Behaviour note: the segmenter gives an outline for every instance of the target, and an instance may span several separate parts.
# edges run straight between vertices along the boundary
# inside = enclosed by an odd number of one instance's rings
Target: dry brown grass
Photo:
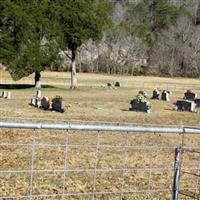
[[[70,73],[42,72],[43,79],[43,83],[55,87],[53,88],[42,88],[42,94],[51,98],[57,95],[59,95],[63,97],[67,105],[71,105],[70,109],[64,114],[54,113],[36,109],[28,105],[35,92],[35,88],[12,90],[12,100],[7,101],[0,99],[1,106],[0,111],[1,116],[17,118],[20,117],[30,120],[34,119],[38,121],[51,120],[56,122],[60,121],[71,120],[96,121],[113,122],[122,122],[146,124],[183,125],[200,125],[200,112],[196,113],[182,112],[177,112],[172,109],[172,103],[183,97],[183,94],[186,89],[191,88],[200,95],[200,81],[197,79],[169,78],[147,77],[117,76],[113,76],[94,74],[78,74],[79,84],[79,89],[72,91],[69,89],[70,81]],[[154,100],[150,100],[153,107],[151,114],[132,112],[128,111],[130,102],[138,92],[141,89],[146,90],[151,98],[153,88],[168,89],[172,91],[171,102],[165,102]],[[122,87],[117,89],[110,89],[106,87],[106,82],[113,82],[117,80],[122,81]],[[6,71],[0,71],[1,83],[14,83]],[[31,84],[33,81],[32,77],[28,77],[16,83]]]
[[[185,90],[192,87],[200,96],[200,81],[195,79],[144,77],[118,76],[113,76],[93,74],[79,74],[79,89],[72,91],[69,89],[70,77],[69,73],[59,73],[45,72],[41,75],[48,78],[43,78],[45,84],[53,86],[55,88],[42,88],[42,94],[51,98],[57,95],[63,96],[66,103],[71,105],[68,111],[63,114],[37,109],[28,105],[35,92],[35,88],[12,90],[12,99],[8,100],[0,99],[0,108],[1,120],[23,121],[58,122],[62,122],[70,120],[75,120],[113,122],[165,125],[200,125],[200,112],[197,113],[177,112],[172,109],[172,103],[177,99],[182,97]],[[155,168],[160,168],[161,170],[152,171],[150,189],[171,189],[172,183],[173,171],[163,171],[162,168],[173,168],[174,148],[181,145],[182,136],[171,134],[156,134],[151,136],[147,134],[130,134],[128,137],[128,145],[133,146],[139,147],[127,149],[127,158],[126,168],[143,168],[148,169],[150,164]],[[1,144],[32,144],[33,138],[33,130],[10,130],[2,129],[0,132],[0,170],[17,169],[30,169],[31,163],[32,148],[29,146],[10,146]],[[34,163],[34,169],[64,169],[64,156],[65,146],[44,148],[38,145],[46,144],[51,145],[65,145],[65,131],[36,131],[36,143]],[[92,169],[95,165],[95,158],[96,148],[87,147],[87,145],[96,145],[97,132],[78,132],[70,131],[68,134],[68,144],[73,145],[84,145],[80,148],[68,147],[67,165],[68,169]],[[100,132],[100,145],[118,145],[122,148],[113,148],[103,147],[99,149],[98,169],[112,169],[124,167],[124,155],[123,148],[126,138],[126,133],[112,133]],[[173,92],[170,102],[166,102],[151,100],[153,106],[152,113],[148,114],[128,111],[130,101],[137,93],[141,89],[146,90],[150,97],[154,88],[168,89]],[[0,196],[12,196],[29,195],[29,191],[30,173],[16,174],[11,173],[3,174],[0,173]],[[53,194],[62,193],[63,173],[45,173],[35,173],[33,181],[33,194]],[[93,188],[93,179],[94,173],[67,173],[67,181],[65,186],[66,192],[92,192]],[[97,192],[121,192],[122,176],[122,172],[109,173],[103,172],[97,174],[96,183]],[[136,171],[125,173],[124,191],[128,192],[132,190],[145,190],[149,189],[149,170],[145,171]],[[125,194],[124,200],[134,199],[139,200],[145,199],[158,200],[167,200],[171,198],[171,194],[164,192],[148,194],[147,197],[145,193]],[[184,152],[183,167],[187,168],[191,172],[198,173],[192,168],[197,168],[199,160],[199,154]],[[197,183],[197,177],[184,174],[181,180],[181,187],[196,187]],[[200,136],[186,135],[184,145],[195,148],[200,148]],[[5,83],[9,84],[13,83],[6,71],[0,71],[1,83]],[[110,89],[106,87],[106,83],[115,81],[118,80],[122,82],[122,87],[117,89]],[[119,199],[119,195],[97,195],[96,199],[102,200]],[[34,81],[29,77],[17,82],[20,84],[30,84]],[[87,195],[78,197],[68,197],[64,199],[92,199],[92,197]],[[51,197],[45,198],[40,197],[32,199],[61,199],[61,197]],[[152,151],[150,147],[153,143],[156,148]],[[181,196],[181,199],[186,200],[192,198]],[[171,147],[173,148],[163,150],[162,147]]]

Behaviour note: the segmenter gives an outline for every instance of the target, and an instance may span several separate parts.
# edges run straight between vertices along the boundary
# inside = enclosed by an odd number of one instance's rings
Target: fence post
[[[173,192],[172,200],[178,200],[179,190],[180,177],[181,169],[181,159],[182,149],[181,147],[177,147],[175,150],[174,168],[174,174],[173,187],[172,191],[173,189],[172,193]]]

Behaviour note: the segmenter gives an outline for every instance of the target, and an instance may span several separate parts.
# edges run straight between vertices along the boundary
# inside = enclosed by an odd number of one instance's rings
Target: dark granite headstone
[[[112,87],[112,83],[107,83],[108,88],[109,87]]]
[[[193,101],[197,98],[197,94],[192,92],[188,92],[184,93],[184,99],[191,101]]]
[[[176,103],[176,110],[186,111],[195,112],[196,110],[196,104],[194,102],[186,100],[178,100]]]
[[[41,107],[46,110],[49,109],[50,105],[48,97],[43,97],[41,100]]]
[[[131,106],[130,110],[135,111],[149,112],[148,113],[150,112],[149,104],[151,103],[147,102],[139,102],[135,99],[134,99],[130,102]]]
[[[152,99],[159,99],[160,93],[158,90],[154,90],[153,93]]]
[[[115,87],[121,87],[121,82],[117,81],[116,83],[115,81]]]
[[[199,107],[200,107],[200,99],[195,99],[196,106]]]
[[[63,100],[59,99],[54,99],[56,100],[52,100],[52,110],[54,110],[62,113],[65,112],[65,102]]]

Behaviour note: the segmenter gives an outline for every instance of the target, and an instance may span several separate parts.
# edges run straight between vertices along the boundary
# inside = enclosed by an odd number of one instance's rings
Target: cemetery
[[[194,125],[199,123],[200,115],[199,110],[194,107],[194,103],[189,103],[190,101],[183,99],[184,92],[190,83],[192,79],[186,79],[184,85],[176,79],[171,79],[163,78],[156,87],[151,81],[160,81],[160,79],[144,77],[119,77],[123,85],[119,90],[111,90],[107,87],[103,87],[105,83],[110,82],[114,85],[116,78],[112,76],[80,74],[81,84],[78,89],[72,90],[63,85],[63,79],[58,78],[63,77],[63,73],[56,73],[44,72],[43,76],[58,77],[57,80],[49,78],[48,83],[51,87],[41,87],[38,91],[34,88],[20,89],[13,89],[9,91],[12,95],[11,102],[0,97],[0,106],[1,118],[4,120],[38,122],[47,122],[50,124],[61,123],[65,124],[72,120],[77,123],[83,123],[84,120],[88,123],[105,123],[112,122],[135,123],[144,125],[148,123],[154,124],[165,125],[185,124]],[[42,145],[47,144],[48,148],[41,148],[37,146],[34,161],[34,168],[53,169],[62,168],[64,161],[65,137],[66,131],[56,130],[38,130],[36,133],[36,145]],[[70,167],[74,169],[80,166],[84,168],[90,168],[94,167],[93,162],[96,148],[86,148],[87,145],[91,146],[97,142],[97,132],[86,132],[68,131],[69,143],[73,148],[69,147],[68,150],[69,155],[68,159]],[[99,167],[110,169],[121,167],[121,157],[124,156],[121,150],[101,148],[99,156]],[[31,151],[26,148],[19,147],[9,151],[9,160],[4,153],[2,159],[6,166],[13,166],[17,168],[26,167],[29,169],[30,165],[24,158],[30,155]],[[2,142],[11,140],[15,135],[14,141],[19,143],[33,141],[32,136],[35,131],[19,130],[1,131],[0,138]],[[54,173],[46,173],[41,175],[40,183],[44,184],[37,188],[38,193],[42,193],[46,187],[53,195],[59,192],[58,182],[60,174]],[[101,131],[99,136],[101,146],[118,146],[125,143],[126,133],[114,133]],[[140,168],[148,166],[149,163],[148,148],[143,154],[141,149],[129,152],[128,166],[132,167],[136,166]],[[72,192],[80,188],[80,192],[85,192],[90,186],[90,177],[85,175],[75,176],[71,172],[68,176],[70,182],[68,186]],[[173,157],[173,152],[164,152],[159,151],[159,155],[155,153],[154,167],[162,167],[171,166]],[[146,147],[143,145],[149,146],[150,139],[148,134],[137,133],[133,134],[129,134],[129,145]],[[170,134],[163,135],[157,134],[152,135],[156,144],[167,146],[178,144],[177,137]],[[116,190],[119,185],[115,176],[110,177],[102,176],[98,176],[98,183],[103,186],[106,180],[106,185],[111,191]],[[169,89],[174,93],[169,97],[171,101],[167,101],[167,96],[168,92],[161,90],[159,93],[159,100],[151,99],[152,91],[156,88],[167,88],[166,81],[177,86]],[[145,171],[139,174],[134,172],[132,176],[138,178],[125,182],[133,187],[137,187],[144,178]],[[165,183],[171,186],[172,180],[165,174],[165,176],[152,176],[154,181],[161,184]],[[187,144],[190,146],[198,142],[197,137],[193,139],[187,137]],[[172,109],[172,102],[177,102],[178,109],[185,109],[179,113]],[[199,95],[198,86],[198,80],[192,80],[194,87],[194,91]],[[26,188],[29,182],[24,181],[20,181],[20,187]],[[194,159],[184,154],[187,163],[191,163]],[[38,180],[34,172],[34,185]],[[69,80],[70,74],[67,74],[64,79]],[[84,145],[79,149],[74,147],[77,145]],[[26,78],[26,82],[31,83],[31,79]],[[187,105],[178,101],[188,101]],[[64,103],[70,104],[70,110]],[[8,83],[12,81],[7,77]],[[62,110],[67,108],[67,112],[62,112],[66,110]],[[29,102],[33,106],[28,106]],[[4,191],[0,189],[0,194]],[[164,199],[169,199],[167,195]],[[42,84],[46,85],[45,80]],[[5,89],[0,92],[8,91]],[[20,155],[19,158],[14,155]],[[26,180],[29,180],[30,174]],[[195,114],[191,111],[195,110]]]
[[[30,105],[32,105],[32,106],[46,110],[50,110],[55,111],[62,113],[66,112],[65,111],[65,103],[63,99],[61,98],[63,97],[58,96],[54,97],[51,101],[48,97],[44,96],[42,97],[41,91],[39,90],[37,90],[36,92],[36,96],[35,94],[31,99]]]
[[[198,80],[194,79],[185,79],[183,85],[182,80],[163,78],[160,80],[155,77],[149,79],[149,77],[119,77],[103,75],[89,74],[80,73],[81,85],[77,90],[71,91],[66,85],[63,85],[63,78],[67,79],[67,84],[70,85],[70,73],[43,72],[42,77],[49,77],[48,82],[47,79],[41,80],[42,85],[51,85],[52,87],[41,88],[37,95],[35,88],[13,89],[7,90],[6,88],[0,90],[1,97],[3,91],[9,91],[11,94],[11,101],[7,101],[0,97],[2,113],[7,113],[12,116],[33,119],[39,118],[43,119],[47,118],[57,121],[62,121],[64,117],[57,116],[57,112],[45,112],[45,110],[52,110],[52,103],[48,103],[55,97],[59,95],[66,101],[65,110],[69,103],[71,106],[71,111],[62,114],[67,118],[78,120],[101,120],[133,122],[139,123],[145,121],[148,123],[172,124],[179,119],[184,123],[192,122],[191,123],[199,122],[198,96],[199,96],[198,84]],[[175,112],[173,109],[173,102],[180,100],[187,101],[183,98],[186,88],[192,88],[194,92],[197,96],[194,102],[196,105],[197,114],[195,115],[191,112],[189,117],[187,112]],[[143,115],[142,112],[127,112],[124,110],[129,110],[130,102],[139,94],[143,95],[147,101],[151,103],[150,115]],[[120,90],[110,90],[109,87],[104,87],[106,83],[112,83],[113,87],[117,79],[123,84]],[[161,100],[163,90],[170,91],[169,96],[168,95],[170,101]],[[33,76],[23,79],[23,82],[19,81],[16,84],[31,84]],[[4,82],[15,85],[7,72],[3,72],[3,76],[7,77]],[[30,103],[37,107],[41,107],[41,103],[44,107],[38,110],[30,106],[26,106]],[[153,83],[158,81],[157,86]],[[166,85],[167,81],[171,86]],[[161,88],[158,90],[154,89],[156,88]],[[57,79],[53,78],[50,77],[57,77]],[[59,104],[63,106],[63,103]]]
[[[195,0],[175,0],[169,1],[159,0],[98,0],[32,1],[14,1],[6,0],[0,2],[1,13],[0,18],[0,152],[0,199],[56,200],[60,199],[79,200],[134,200],[186,200],[193,199],[200,200],[200,131],[200,79],[200,68],[199,64],[200,48],[200,2]]]

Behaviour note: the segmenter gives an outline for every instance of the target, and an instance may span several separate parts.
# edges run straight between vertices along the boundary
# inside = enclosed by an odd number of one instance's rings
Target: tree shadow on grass
[[[31,84],[0,84],[0,89],[22,89],[35,88],[35,85]],[[48,85],[42,85],[42,88],[56,88],[54,86]]]

